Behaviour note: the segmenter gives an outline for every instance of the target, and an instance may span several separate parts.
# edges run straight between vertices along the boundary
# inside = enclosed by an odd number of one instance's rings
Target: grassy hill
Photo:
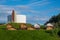
[[[11,31],[5,30],[0,30],[0,40],[59,40],[59,38],[55,36],[53,36],[48,33],[47,33],[43,30],[34,30],[34,31],[22,30]]]
[[[47,33],[50,31],[43,30],[45,29],[35,30],[30,31],[32,30],[13,30],[15,31],[10,30],[6,30],[3,28],[6,28],[6,25],[2,25],[1,27],[0,25],[0,40],[60,40],[60,38],[56,35],[54,34],[53,36],[53,33],[49,32],[51,33]],[[16,25],[16,28],[18,24],[13,24],[11,25]]]

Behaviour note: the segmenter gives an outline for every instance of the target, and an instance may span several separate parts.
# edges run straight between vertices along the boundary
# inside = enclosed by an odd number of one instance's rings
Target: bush
[[[45,32],[50,34],[52,37],[54,33],[53,30],[46,30]]]
[[[57,33],[60,38],[60,31],[57,32],[59,33]]]
[[[40,29],[45,29],[47,28],[43,25],[39,26],[42,28]]]
[[[60,29],[56,28],[52,30],[46,30],[45,32],[50,34],[52,36],[58,36],[56,35],[60,33],[57,31],[60,31],[58,30]]]

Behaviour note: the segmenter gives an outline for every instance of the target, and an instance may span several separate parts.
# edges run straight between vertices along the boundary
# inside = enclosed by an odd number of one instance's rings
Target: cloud
[[[37,23],[43,24],[44,23],[47,21],[48,21],[49,17],[45,16],[44,18],[43,16],[41,17],[37,15],[35,16],[29,16],[31,17],[28,16],[27,22],[30,23],[34,24]]]
[[[37,16],[34,16],[28,17],[28,20],[32,20],[39,21],[46,21],[50,18],[46,16],[44,18],[42,15],[42,17],[35,15]]]
[[[48,19],[48,17],[43,17],[35,16],[34,19],[38,21],[47,21]]]
[[[41,0],[39,1],[38,1],[28,4],[30,6],[43,6],[51,3],[47,0]]]
[[[0,8],[3,8],[0,10],[4,10],[2,9],[6,10],[10,10],[14,8],[14,6],[4,5],[0,5]]]
[[[12,10],[15,10],[17,12],[15,13],[26,12],[35,13],[39,13],[39,11],[32,10],[30,9],[31,7],[25,5],[21,5],[13,6],[4,5],[0,5],[0,10],[1,12],[0,13],[7,13],[11,14]]]
[[[12,14],[11,13],[13,9],[14,11],[14,7],[12,6],[4,5],[0,5],[0,13]]]
[[[1,21],[4,22],[2,21],[7,21],[6,17],[4,17],[0,16],[0,23]]]
[[[21,1],[19,0],[9,0],[12,1]]]
[[[31,8],[30,7],[26,5],[16,5],[15,8],[17,8],[21,10],[23,9],[24,10]]]
[[[60,8],[56,8],[54,9],[60,11]]]
[[[50,2],[45,2],[48,0],[37,1],[35,0],[36,2],[31,3],[27,5],[18,5],[12,6],[4,5],[0,5],[0,9],[1,7],[0,11],[1,11],[0,14],[3,10],[4,13],[10,13],[10,15],[12,10],[16,10],[17,13],[19,13],[23,11],[26,12],[34,13],[37,14],[41,12],[33,10],[32,9],[33,7],[31,6],[40,5],[44,5],[49,3]],[[18,0],[10,0],[13,1],[20,1]],[[3,1],[8,1],[6,0],[0,0]]]
[[[29,14],[29,13],[35,15],[45,15],[43,14],[47,15],[46,14],[56,10],[53,9],[55,8],[52,8],[48,10],[41,10],[43,11],[35,10],[31,9],[31,7],[26,5],[20,5],[12,6],[4,5],[0,5],[0,13],[6,13],[11,14],[12,10],[15,10],[17,12],[15,13],[20,13],[25,12]]]
[[[49,2],[43,2],[45,3],[37,4],[37,6],[43,6],[51,3]],[[35,4],[34,6],[36,6]]]
[[[45,0],[40,0],[42,1],[37,1],[30,4],[28,5],[32,5],[36,4],[47,1]]]
[[[41,14],[40,11],[33,10],[27,9],[22,11],[25,12],[26,12],[31,15],[32,14],[33,15],[37,15]]]

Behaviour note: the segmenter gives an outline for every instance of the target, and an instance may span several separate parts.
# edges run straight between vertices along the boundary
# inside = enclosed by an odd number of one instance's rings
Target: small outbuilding
[[[7,26],[6,24],[7,30],[16,30],[11,24],[7,24]]]
[[[49,23],[46,25],[46,30],[52,30],[54,28],[53,24]]]
[[[26,24],[21,23],[23,24],[20,25],[20,29],[24,30],[28,29],[27,28]]]
[[[40,25],[39,24],[35,24],[34,27],[36,29],[40,29]]]
[[[36,29],[32,27],[28,27],[27,30],[34,30]]]

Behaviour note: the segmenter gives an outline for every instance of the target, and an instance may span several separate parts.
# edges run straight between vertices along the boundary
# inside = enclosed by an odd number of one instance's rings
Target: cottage
[[[48,23],[46,26],[46,30],[51,30],[55,27],[50,23]]]
[[[7,30],[16,30],[14,27],[13,28],[11,24],[7,24]]]
[[[26,24],[21,24],[20,27],[20,29],[24,30],[28,29],[27,28]]]
[[[36,29],[40,29],[40,25],[39,24],[35,24],[34,27]]]
[[[28,27],[27,30],[34,30],[36,29],[32,27]]]

